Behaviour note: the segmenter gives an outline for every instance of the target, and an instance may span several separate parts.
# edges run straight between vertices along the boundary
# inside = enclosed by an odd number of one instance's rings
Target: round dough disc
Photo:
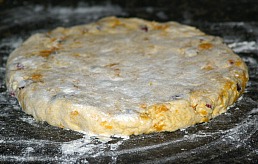
[[[195,28],[174,22],[161,23],[134,18],[125,18],[107,17],[93,23],[67,28],[59,27],[50,32],[33,35],[11,54],[7,64],[6,83],[9,91],[17,97],[21,106],[24,111],[40,121],[45,121],[52,125],[88,133],[94,135],[104,135],[108,136],[115,135],[124,136],[165,131],[174,131],[178,129],[188,127],[197,123],[206,122],[222,113],[240,97],[244,90],[248,79],[248,72],[245,63],[226,46],[220,38],[208,35]]]

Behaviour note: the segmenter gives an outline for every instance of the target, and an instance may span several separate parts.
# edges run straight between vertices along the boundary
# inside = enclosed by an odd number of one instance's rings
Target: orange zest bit
[[[165,24],[161,25],[154,25],[153,29],[154,28],[156,30],[165,30],[170,26],[168,24]]]
[[[204,119],[203,117],[201,121],[204,122],[208,122],[210,120],[206,117],[204,117]]]
[[[104,66],[107,67],[112,67],[120,64],[118,63],[111,63]]]
[[[208,71],[215,69],[211,66],[209,65],[208,65],[207,65],[201,69]]]
[[[59,49],[59,48],[54,47],[52,48],[47,50],[43,50],[39,52],[39,55],[43,57],[47,57],[46,58],[50,56],[53,52]]]
[[[203,43],[199,44],[199,49],[203,50],[207,50],[212,48],[214,46],[210,43]]]
[[[153,127],[158,131],[162,131],[164,126],[164,124],[155,124]]]
[[[71,112],[71,116],[76,116],[80,113],[76,110]]]
[[[47,57],[54,51],[50,50],[43,50],[39,52],[39,55],[43,57]]]
[[[198,104],[194,104],[196,105],[191,105],[191,106],[195,111]]]
[[[111,27],[113,28],[117,26],[124,24],[122,23],[121,22],[119,19],[114,19],[113,23]]]
[[[166,105],[162,104],[163,105],[158,105],[154,106],[154,109],[156,113],[160,113],[165,112],[169,110]]]
[[[202,109],[199,113],[204,116],[206,116],[208,114],[207,111],[203,110]]]
[[[31,75],[31,79],[34,81],[41,81],[43,76],[41,76],[43,75],[39,73],[35,73]]]
[[[161,105],[159,108],[160,113],[161,112],[165,112],[169,110],[165,105]]]
[[[223,90],[225,90],[226,91],[230,89],[234,84],[233,82],[228,80],[227,82],[226,80]]]
[[[147,104],[143,103],[145,104],[140,104],[140,108],[145,109],[147,108]]]
[[[147,113],[141,113],[140,115],[140,119],[141,118],[145,120],[149,119],[150,118]]]
[[[104,121],[100,123],[100,125],[107,129],[112,129],[113,127],[112,126],[107,124],[107,121]]]

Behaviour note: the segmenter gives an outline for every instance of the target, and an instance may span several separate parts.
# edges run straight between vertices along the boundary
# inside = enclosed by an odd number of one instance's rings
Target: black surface
[[[258,134],[257,130],[258,116],[258,48],[257,44],[258,36],[258,1],[249,1],[245,0],[235,1],[199,1],[167,1],[163,0],[159,1],[121,1],[115,0],[107,2],[103,1],[61,1],[11,1],[5,0],[0,2],[0,120],[0,162],[20,163],[25,162],[35,162],[44,163],[48,162],[79,163],[190,163],[258,163]],[[214,119],[210,123],[201,124],[182,130],[169,133],[158,133],[147,135],[133,136],[127,140],[115,138],[107,143],[103,143],[94,138],[89,139],[83,134],[50,126],[45,123],[38,123],[31,117],[22,112],[16,100],[6,89],[4,82],[5,66],[8,55],[23,41],[31,35],[37,32],[44,32],[59,26],[64,26],[68,27],[73,25],[87,23],[108,15],[114,15],[126,17],[138,17],[150,20],[163,21],[171,20],[195,26],[209,34],[220,36],[242,57],[249,67],[250,79],[243,98],[230,108],[228,112]]]

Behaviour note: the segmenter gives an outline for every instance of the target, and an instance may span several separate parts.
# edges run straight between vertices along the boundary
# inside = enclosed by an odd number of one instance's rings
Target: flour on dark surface
[[[258,151],[257,147],[258,105],[257,98],[258,88],[257,70],[258,54],[257,40],[253,39],[247,40],[245,36],[237,36],[231,31],[232,24],[240,28],[239,32],[250,33],[258,24],[244,24],[240,22],[234,22],[230,24],[212,23],[205,28],[222,36],[233,50],[240,55],[247,64],[250,72],[250,81],[242,98],[224,114],[212,120],[211,122],[197,125],[189,128],[171,133],[158,133],[146,135],[132,136],[126,139],[118,138],[94,138],[81,133],[55,127],[35,121],[32,117],[22,112],[18,103],[14,97],[6,90],[4,82],[5,66],[8,55],[32,34],[43,31],[47,31],[58,26],[70,26],[90,22],[102,17],[111,15],[124,16],[135,16],[129,11],[116,5],[109,4],[92,6],[81,2],[81,6],[72,7],[32,5],[17,7],[5,12],[8,17],[1,18],[0,25],[0,33],[3,32],[0,39],[0,132],[0,162],[45,162],[74,163],[78,162],[85,163],[102,163],[106,162],[113,163],[137,163],[141,162],[148,163],[183,162],[199,161],[200,163],[212,161],[214,163],[223,161],[230,162],[246,161],[250,163],[255,163]],[[156,16],[161,19],[168,19],[169,15],[164,12],[158,12],[155,7],[150,7],[145,10],[151,13],[157,11]],[[9,34],[6,34],[9,28],[15,30]],[[257,38],[258,34],[253,32],[252,37]],[[194,23],[192,20],[182,20],[185,22]],[[230,32],[226,33],[221,33],[222,30]],[[212,27],[216,27],[215,31],[212,31]],[[15,29],[16,27],[24,29],[24,30]],[[191,19],[187,15],[185,19]]]

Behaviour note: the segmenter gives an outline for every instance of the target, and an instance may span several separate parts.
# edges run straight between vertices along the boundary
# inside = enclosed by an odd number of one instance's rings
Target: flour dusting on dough
[[[60,27],[46,33],[34,34],[19,47],[10,54],[7,64],[7,70],[6,83],[9,91],[15,93],[24,111],[41,121],[45,121],[52,125],[93,134],[110,136],[115,135],[126,136],[165,131],[174,131],[178,129],[188,127],[197,123],[206,122],[222,113],[240,97],[244,90],[248,77],[248,73],[245,63],[224,44],[221,38],[210,36],[193,27],[173,22],[160,23],[136,18],[127,18],[107,17],[93,23],[66,28]]]

